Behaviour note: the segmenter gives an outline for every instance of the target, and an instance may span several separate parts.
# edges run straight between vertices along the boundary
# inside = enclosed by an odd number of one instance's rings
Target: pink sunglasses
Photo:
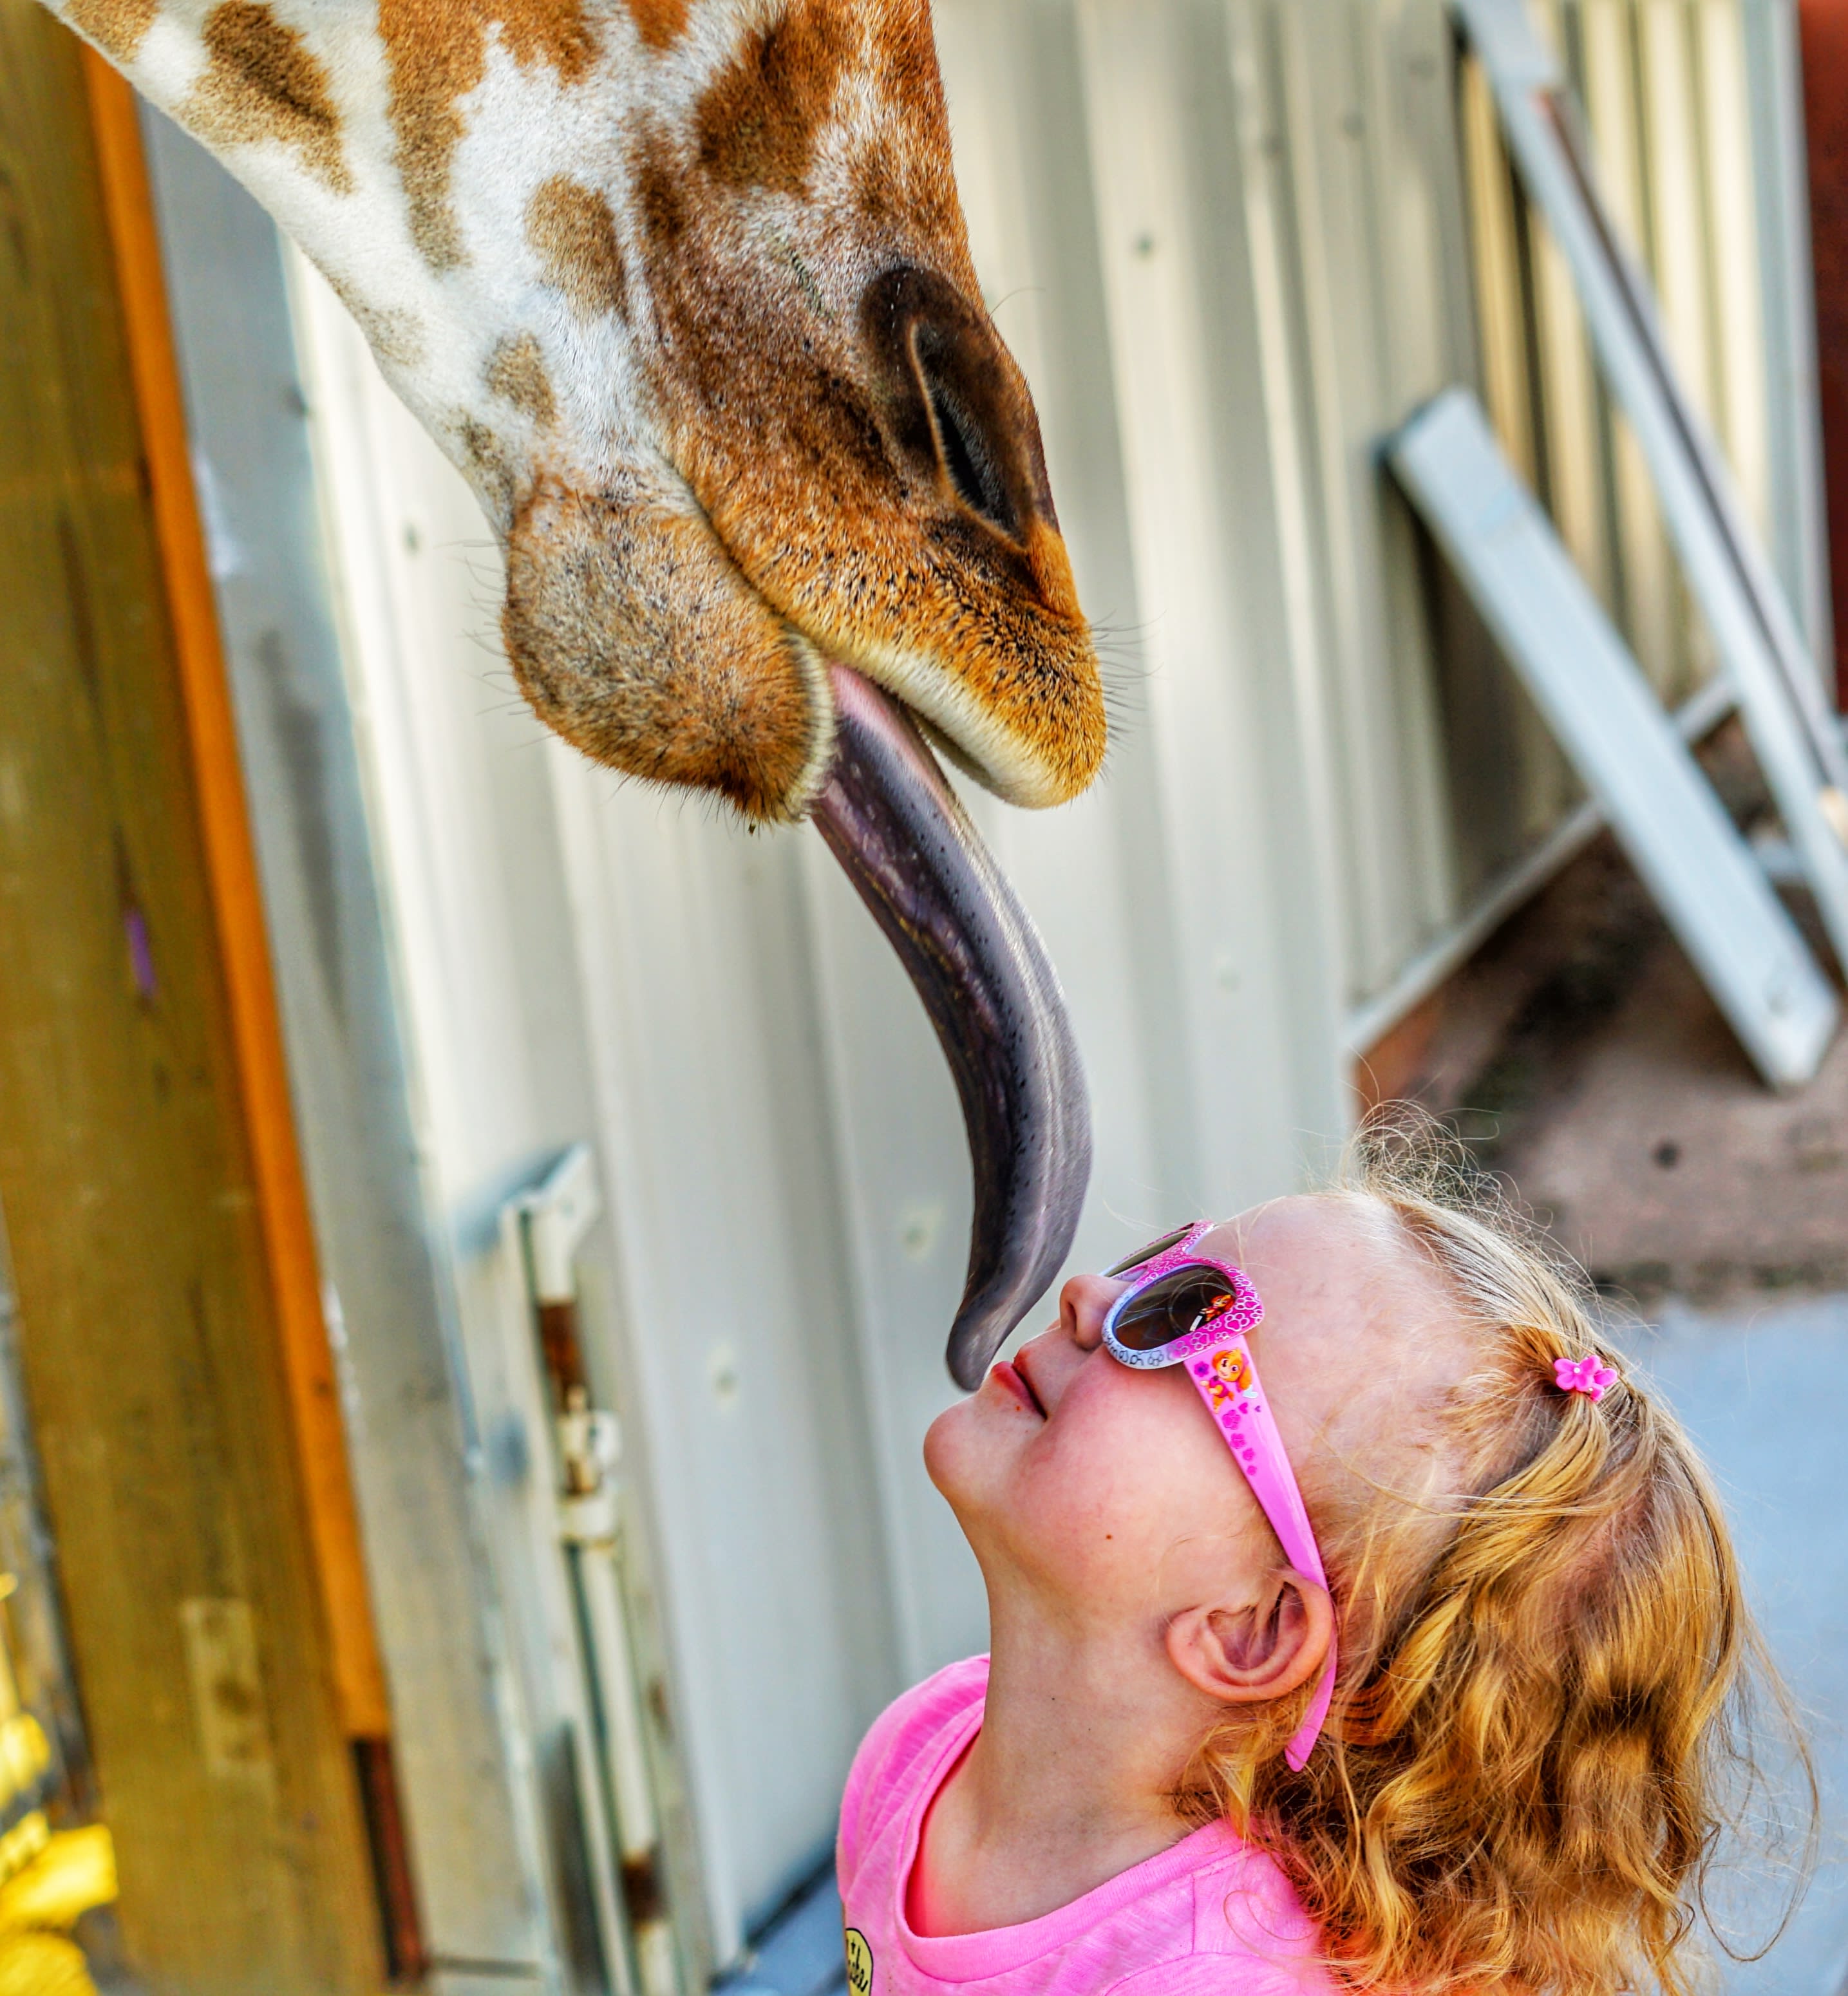
[[[1247,1334],[1263,1319],[1263,1305],[1247,1276],[1231,1265],[1195,1252],[1196,1244],[1215,1223],[1203,1220],[1162,1239],[1107,1272],[1131,1278],[1130,1285],[1111,1306],[1103,1321],[1103,1340],[1113,1357],[1126,1366],[1145,1370],[1182,1364],[1294,1568],[1326,1588],[1326,1572],[1304,1503],[1275,1423],[1261,1392]],[[1337,1647],[1332,1633],[1323,1678],[1303,1723],[1285,1749],[1292,1770],[1302,1769],[1325,1722],[1337,1670]]]

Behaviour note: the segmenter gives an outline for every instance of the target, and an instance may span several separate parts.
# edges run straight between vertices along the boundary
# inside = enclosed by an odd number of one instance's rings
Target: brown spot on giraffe
[[[628,0],[628,8],[644,46],[658,53],[673,46],[687,30],[690,0]]]
[[[569,86],[584,77],[597,54],[597,34],[582,0],[380,0],[378,26],[386,50],[390,81],[388,110],[397,139],[396,161],[409,201],[412,236],[433,268],[453,267],[466,259],[450,195],[453,154],[464,132],[459,101],[478,86],[486,74],[487,36],[497,27],[504,45],[522,69],[544,61]]]
[[[701,166],[724,182],[797,194],[805,188],[816,136],[831,108],[841,72],[855,52],[856,32],[852,11],[825,0],[796,0],[781,19],[752,34],[732,62],[708,86],[698,104],[696,124],[697,156]]]
[[[582,319],[611,314],[627,317],[627,287],[623,257],[613,212],[604,194],[565,174],[544,181],[532,197],[526,212],[525,231],[528,242],[542,259],[544,280],[562,292]]]
[[[533,335],[528,332],[499,342],[494,351],[484,378],[490,391],[514,405],[542,427],[549,427],[556,420],[556,411],[554,395],[538,342]]]
[[[504,532],[513,516],[518,484],[511,459],[495,433],[475,416],[462,413],[456,421],[454,432],[459,442],[463,469],[492,525]]]
[[[964,227],[951,160],[940,136],[948,129],[948,116],[927,10],[890,4],[878,11],[869,27],[878,52],[874,69],[883,84],[877,142],[862,144],[850,167],[860,215],[869,225],[948,243],[961,238]]]
[[[669,136],[658,124],[644,122],[630,153],[631,208],[633,219],[646,241],[645,263],[662,256],[676,245],[687,226],[687,211],[676,151]]]
[[[331,270],[325,273],[331,285],[361,330],[380,362],[388,367],[411,369],[420,364],[426,351],[425,329],[417,315],[406,310],[375,306],[348,274]]]
[[[378,360],[386,367],[411,369],[420,364],[425,355],[425,342],[422,326],[415,315],[403,310],[377,308],[342,294]]]
[[[97,44],[112,60],[124,64],[132,61],[159,11],[159,0],[70,0],[64,16],[74,29]]]
[[[208,15],[201,33],[208,65],[178,112],[182,121],[208,144],[222,146],[274,139],[294,148],[310,170],[337,194],[351,192],[353,183],[342,153],[341,119],[332,93],[328,70],[299,31],[280,22],[270,6],[254,0],[225,0]]]

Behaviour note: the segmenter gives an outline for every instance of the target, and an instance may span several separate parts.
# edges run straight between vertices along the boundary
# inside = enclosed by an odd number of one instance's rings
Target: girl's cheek
[[[1115,1547],[1117,1556],[1137,1557],[1137,1548],[1153,1543],[1163,1519],[1164,1506],[1153,1437],[1136,1424],[1097,1419],[1068,1427],[1057,1437],[1058,1446],[1034,1468],[1044,1473],[1044,1496],[1075,1543],[1099,1548]]]

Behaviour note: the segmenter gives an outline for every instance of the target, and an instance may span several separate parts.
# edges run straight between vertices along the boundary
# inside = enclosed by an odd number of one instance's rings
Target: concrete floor
[[[1848,1290],[1848,1032],[1839,1038],[1818,1075],[1802,1090],[1781,1097],[1764,1089],[1627,866],[1606,841],[1592,849],[1361,1066],[1365,1097],[1411,1097],[1454,1121],[1485,1165],[1506,1176],[1529,1206],[1604,1285],[1646,1306],[1671,1294],[1714,1308],[1767,1292]]]
[[[721,1986],[723,1996],[845,1996],[847,1989],[843,1959],[841,1902],[831,1874],[821,1878],[760,1940],[748,1968]]]
[[[1798,1702],[1822,1789],[1822,1841],[1815,1875],[1784,1936],[1759,1963],[1726,1965],[1720,1984],[1728,1996],[1839,1996],[1848,1982],[1848,1293],[1758,1302],[1722,1314],[1705,1313],[1671,1301],[1623,1340],[1641,1368],[1681,1414],[1723,1489],[1752,1597],[1772,1657]],[[1719,1896],[1722,1926],[1742,1949],[1760,1946],[1774,1929],[1794,1880],[1761,1850],[1735,1850]],[[1789,1809],[1798,1792],[1786,1773],[1781,1801]]]

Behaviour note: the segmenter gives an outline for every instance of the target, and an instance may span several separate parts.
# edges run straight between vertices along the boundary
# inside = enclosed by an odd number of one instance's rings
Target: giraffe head
[[[246,181],[350,304],[394,386],[470,480],[507,552],[506,646],[520,685],[542,718],[597,761],[641,776],[718,791],[752,817],[791,819],[807,810],[828,764],[835,722],[824,656],[852,666],[898,697],[964,766],[1008,799],[1039,805],[1071,797],[1095,774],[1105,741],[1099,674],[1052,505],[1031,398],[983,307],[957,198],[927,0],[66,0],[62,12]]]
[[[1014,1210],[1034,1205],[1015,1160],[1036,1148],[1020,1118],[1061,1131],[1060,1210],[1018,1229],[987,1192],[1002,1298],[963,1346],[976,1347],[1063,1254],[1088,1158],[1082,1086],[1049,966],[941,783],[901,711],[853,691],[871,680],[975,776],[1010,800],[1043,806],[1073,797],[1097,771],[1106,735],[1098,668],[1054,511],[1031,396],[983,306],[955,189],[927,0],[53,0],[60,13],[226,163],[324,271],[359,320],[388,380],[470,480],[505,549],[505,645],[521,688],[543,719],[597,762],[642,778],[718,793],[754,819],[796,819],[821,800],[844,858],[879,816],[825,798],[845,702],[903,752],[872,761],[910,789],[906,837],[938,853],[929,891],[967,931],[987,930],[994,977],[942,984],[939,967],[913,963],[965,1096],[1010,1104],[999,1121],[970,1113],[979,1185],[1011,1184]],[[893,886],[876,858],[855,876],[875,905]]]

